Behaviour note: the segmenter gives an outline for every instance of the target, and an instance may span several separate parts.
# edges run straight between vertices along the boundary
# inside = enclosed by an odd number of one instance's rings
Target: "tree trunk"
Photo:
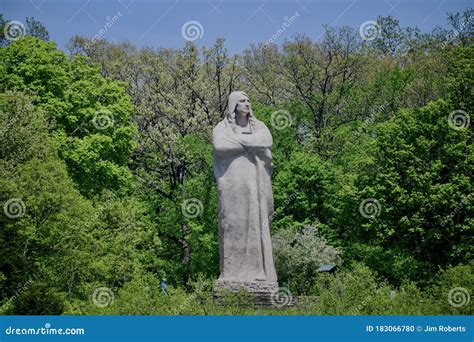
[[[188,284],[190,276],[190,261],[191,251],[190,244],[187,237],[189,232],[189,227],[187,223],[183,223],[181,227],[183,233],[183,237],[180,241],[182,246],[182,263],[184,267],[183,277],[182,278],[184,287],[188,289]]]

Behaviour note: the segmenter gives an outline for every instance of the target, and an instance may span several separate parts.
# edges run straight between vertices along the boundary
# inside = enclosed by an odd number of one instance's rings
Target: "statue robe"
[[[234,132],[228,120],[224,119],[213,130],[214,175],[217,181],[218,195],[219,224],[220,274],[219,280],[226,281],[249,282],[276,282],[277,278],[274,265],[271,240],[269,231],[273,212],[273,198],[271,185],[272,161],[271,151],[272,139],[270,132],[263,122],[254,119],[255,127],[251,134]]]

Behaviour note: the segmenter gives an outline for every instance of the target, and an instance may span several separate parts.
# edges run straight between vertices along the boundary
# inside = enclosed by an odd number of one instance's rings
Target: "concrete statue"
[[[272,163],[272,137],[266,125],[254,117],[249,98],[244,92],[236,91],[229,95],[226,117],[213,129],[213,159],[214,174],[217,181],[219,220],[220,276],[214,285],[214,292],[224,288],[234,292],[242,288],[259,296],[270,295],[278,290],[277,276],[275,271],[270,233],[271,218],[273,213],[273,198],[271,185]]]

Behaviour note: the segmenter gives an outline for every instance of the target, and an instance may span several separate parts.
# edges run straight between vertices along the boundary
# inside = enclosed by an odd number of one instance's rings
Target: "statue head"
[[[230,94],[228,99],[227,114],[227,118],[228,122],[232,124],[232,127],[235,132],[236,127],[235,116],[240,115],[244,116],[247,115],[249,120],[250,128],[252,131],[254,128],[254,124],[255,124],[252,110],[248,95],[242,91],[235,91]]]

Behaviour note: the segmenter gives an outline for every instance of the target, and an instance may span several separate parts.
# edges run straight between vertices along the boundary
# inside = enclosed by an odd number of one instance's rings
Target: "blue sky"
[[[71,37],[77,34],[89,37],[97,35],[115,15],[115,20],[101,37],[116,42],[126,40],[139,46],[166,47],[182,47],[185,42],[182,33],[182,26],[189,21],[196,21],[202,26],[200,37],[194,41],[197,45],[210,46],[217,37],[225,37],[226,46],[231,53],[241,52],[252,43],[265,42],[284,24],[285,20],[298,12],[299,16],[289,26],[275,41],[279,44],[296,33],[303,33],[317,40],[323,32],[323,24],[338,26],[347,25],[358,29],[362,23],[376,19],[378,15],[391,15],[400,21],[402,26],[417,26],[423,31],[430,31],[436,26],[446,26],[446,12],[461,12],[473,4],[469,0],[285,0],[155,0],[10,0],[0,0],[0,11],[6,19],[24,21],[26,16],[32,16],[43,23],[50,32],[50,36],[63,50]]]

